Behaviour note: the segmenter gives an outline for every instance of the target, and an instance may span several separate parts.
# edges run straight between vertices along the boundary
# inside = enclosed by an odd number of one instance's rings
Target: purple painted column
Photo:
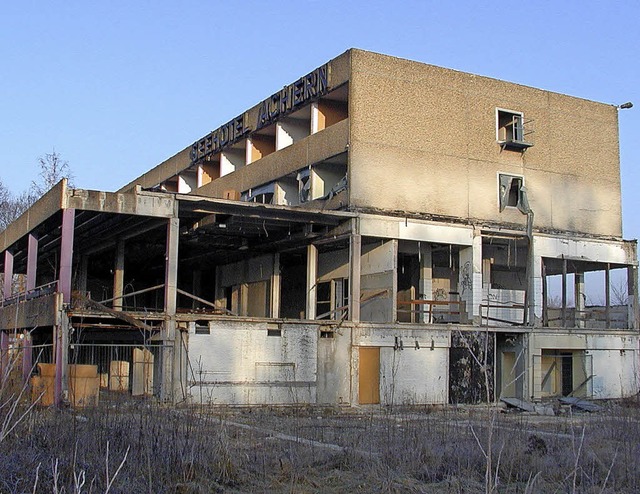
[[[55,360],[54,400],[54,404],[58,406],[62,404],[62,379],[64,367],[62,336],[62,325],[55,325],[53,329]]]
[[[28,244],[27,265],[26,288],[27,292],[33,290],[36,285],[36,272],[37,268],[38,248],[38,239],[31,232],[28,236]]]
[[[31,336],[28,331],[25,330],[23,333],[22,345],[23,357],[22,361],[23,383],[28,384],[31,374],[33,364],[32,355],[32,341]]]
[[[72,273],[73,249],[75,214],[75,209],[62,209],[62,224],[60,258],[60,266],[58,276],[58,290],[62,295],[62,299],[58,309],[61,310],[63,305],[71,303]],[[57,406],[62,405],[63,391],[63,384],[65,380],[67,359],[68,351],[66,333],[68,327],[66,314],[62,313],[59,317],[60,323],[54,327],[55,365],[54,401]]]
[[[7,377],[8,373],[9,353],[8,355],[9,343],[9,336],[7,332],[1,330],[0,335],[0,382],[4,382]]]
[[[62,209],[62,227],[61,240],[60,263],[58,282],[58,291],[63,294],[63,302],[68,304],[71,300],[72,266],[73,256],[73,243],[74,235],[75,209]]]
[[[4,277],[3,294],[3,298],[9,298],[12,294],[13,267],[13,254],[8,250],[5,251],[4,268]]]

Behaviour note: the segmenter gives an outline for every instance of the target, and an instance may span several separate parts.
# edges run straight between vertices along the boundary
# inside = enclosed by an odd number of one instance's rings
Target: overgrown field
[[[98,409],[84,410],[35,409],[19,419],[26,405],[20,404],[11,412],[14,402],[5,398],[0,413],[0,493],[96,492],[135,493],[290,492],[295,493],[393,492],[461,493],[494,492],[552,493],[579,492],[591,493],[640,492],[640,470],[637,466],[640,449],[640,408],[633,402],[607,404],[604,411],[593,414],[567,412],[557,417],[541,417],[480,407],[341,408],[305,407],[274,408],[164,407],[150,402],[127,399],[105,400]]]

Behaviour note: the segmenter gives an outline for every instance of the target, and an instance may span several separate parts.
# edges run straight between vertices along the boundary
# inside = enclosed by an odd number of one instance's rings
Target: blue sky
[[[634,101],[636,108],[619,112],[623,190],[624,235],[627,239],[640,237],[640,194],[636,189],[640,181],[640,28],[640,1],[564,1],[494,2],[472,1],[297,1],[109,1],[25,1],[4,3],[0,9],[0,179],[14,191],[24,190],[37,174],[37,158],[54,149],[73,167],[78,187],[113,191],[296,78],[353,46],[612,104]]]

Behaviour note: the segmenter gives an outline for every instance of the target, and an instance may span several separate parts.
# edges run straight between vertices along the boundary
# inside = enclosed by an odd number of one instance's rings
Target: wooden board
[[[361,347],[359,350],[359,404],[376,404],[380,403],[380,349],[377,347]]]

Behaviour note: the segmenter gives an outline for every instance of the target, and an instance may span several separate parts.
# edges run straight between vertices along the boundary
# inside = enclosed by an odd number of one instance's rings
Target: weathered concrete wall
[[[432,350],[428,348],[415,349],[410,347],[400,350],[386,347],[381,349],[380,355],[381,363],[381,402],[386,405],[395,404],[411,405],[416,404],[447,404],[448,396],[447,386],[448,380],[447,366],[448,362],[448,353],[446,349],[440,348]]]
[[[445,225],[441,223],[405,218],[398,218],[367,214],[361,214],[360,219],[360,233],[364,236],[388,238],[427,242],[471,246],[473,241],[473,227],[458,225]]]
[[[498,174],[503,173],[523,176],[531,207],[535,213],[535,227],[621,237],[621,214],[617,119],[616,107],[524,86],[354,49],[351,56],[350,105],[351,132],[349,181],[351,205],[418,212],[461,218],[526,224],[526,217],[513,207],[499,213]],[[496,108],[523,112],[526,120],[535,119],[534,146],[523,152],[500,149],[496,134]]]
[[[116,193],[79,189],[68,190],[67,207],[82,210],[126,214],[140,215],[154,217],[171,218],[174,214],[174,196],[161,193],[134,191],[130,193]]]
[[[239,321],[211,321],[209,325],[210,334],[196,334],[194,325],[190,330],[188,345],[190,364],[193,370],[188,393],[190,401],[217,404],[263,404],[316,403],[316,386],[318,343],[318,330],[316,325],[255,323]],[[276,331],[281,330],[280,336],[270,336],[269,331]]]
[[[350,387],[352,372],[350,364],[351,356],[351,327],[342,327],[333,332],[333,338],[319,338],[318,343],[317,384],[317,403],[326,404],[350,404]]]
[[[361,278],[360,282],[361,296],[360,320],[371,322],[392,322],[394,318],[395,296],[397,290],[396,271],[397,242],[393,241],[382,241],[372,244],[362,245],[361,266]]]
[[[0,309],[0,329],[21,329],[25,328],[30,329],[40,326],[52,326],[56,324],[57,316],[57,294],[52,294],[35,299],[11,305]]]
[[[592,385],[593,398],[618,398],[636,395],[640,390],[638,370],[639,346],[640,337],[636,336],[612,336],[602,335],[588,335],[587,342],[592,358],[594,375]]]
[[[586,351],[587,368],[586,372],[593,375],[586,388],[596,398],[618,398],[637,394],[640,390],[637,373],[638,367],[640,336],[632,333],[623,333],[611,331],[610,334],[582,332],[554,332],[532,333],[529,340],[530,353],[531,357],[529,375],[531,380],[533,395],[539,397],[542,378],[542,373],[539,368],[540,364],[539,358],[544,350]]]
[[[398,326],[389,327],[362,324],[352,330],[353,349],[352,356],[352,367],[357,370],[357,347],[380,347],[380,399],[382,404],[409,404],[422,403],[437,404],[448,403],[448,350],[450,343],[450,332],[446,330],[434,330],[402,328]],[[358,391],[358,374],[354,371],[352,379],[352,389],[353,403],[357,403]]]

